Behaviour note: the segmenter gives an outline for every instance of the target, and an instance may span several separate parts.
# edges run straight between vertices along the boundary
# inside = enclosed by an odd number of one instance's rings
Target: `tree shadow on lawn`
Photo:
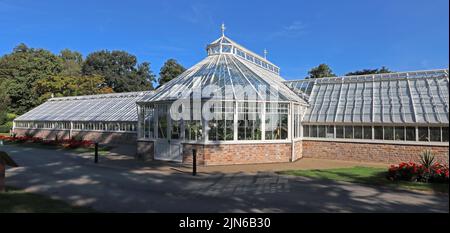
[[[6,191],[4,193],[0,193],[0,213],[59,213],[63,212],[68,213],[90,213],[95,211],[91,209],[84,207],[80,207],[72,206],[63,201],[51,199],[43,195],[32,193],[28,193],[16,188],[10,187],[6,187]]]
[[[384,187],[422,191],[430,191],[436,193],[449,194],[449,183],[425,183],[419,182],[397,181],[392,181],[387,178],[387,169],[379,168],[357,167],[352,168],[332,169],[326,169],[320,170],[318,169],[302,171],[288,171],[280,172],[280,174],[303,176],[325,180],[330,180],[343,181],[374,186],[386,186]],[[363,174],[357,174],[351,171],[353,169],[363,171]]]

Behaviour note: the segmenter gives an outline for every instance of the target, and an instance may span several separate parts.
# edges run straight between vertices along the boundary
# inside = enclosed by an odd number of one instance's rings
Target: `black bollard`
[[[95,145],[95,156],[94,154],[95,158],[94,156],[94,162],[97,163],[98,163],[98,142],[96,142]]]
[[[192,175],[195,176],[196,176],[197,172],[197,166],[196,168],[197,164],[196,159],[197,156],[196,149],[193,149],[193,168]]]

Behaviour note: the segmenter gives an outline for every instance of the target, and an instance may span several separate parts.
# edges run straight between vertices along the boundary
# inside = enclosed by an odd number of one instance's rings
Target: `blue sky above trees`
[[[0,55],[10,53],[15,46],[22,42],[31,47],[44,48],[56,53],[65,48],[81,52],[85,56],[91,52],[103,49],[114,50],[124,50],[136,55],[140,62],[149,61],[153,71],[157,74],[164,61],[170,58],[175,58],[187,68],[204,58],[206,45],[220,36],[220,23],[225,22],[227,29],[226,34],[240,44],[260,54],[267,48],[269,60],[281,67],[282,76],[288,79],[305,78],[308,70],[321,63],[327,63],[338,76],[355,70],[385,66],[395,71],[404,71],[440,68],[447,68],[449,61],[449,0],[401,0],[367,1],[355,0],[325,1],[260,1],[237,1],[233,0],[207,1],[194,0],[148,1],[130,0],[126,1],[86,0],[69,1],[47,0],[40,1],[8,0],[0,0]]]

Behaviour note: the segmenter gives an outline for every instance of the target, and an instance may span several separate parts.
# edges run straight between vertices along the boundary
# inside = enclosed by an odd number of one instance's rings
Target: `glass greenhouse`
[[[15,119],[14,126],[14,131],[26,130],[31,134],[40,130],[67,131],[69,137],[79,132],[101,132],[136,133],[137,129],[137,120],[136,101],[145,96],[153,92],[133,92],[131,93],[109,94],[86,96],[65,97],[53,98]]]
[[[449,83],[448,70],[434,70],[428,71],[410,72],[330,78],[311,80],[289,81],[284,83],[307,98],[310,105],[303,120],[303,137],[348,139],[414,141],[448,142],[449,109],[448,102],[449,93],[448,88]]]
[[[19,135],[31,132],[43,137],[52,137],[71,138],[80,134],[86,139],[110,142],[109,137],[118,137],[117,143],[131,142],[137,145],[136,158],[173,161],[190,163],[194,149],[198,152],[200,164],[209,165],[284,162],[294,161],[302,157],[313,157],[351,160],[358,156],[358,160],[388,162],[395,160],[410,160],[412,155],[429,148],[448,161],[449,105],[449,84],[448,69],[408,72],[286,81],[280,75],[280,68],[268,60],[266,50],[261,56],[245,48],[224,35],[222,30],[222,36],[206,47],[206,57],[177,77],[154,91],[88,96],[53,98],[16,119],[13,131]]]
[[[280,141],[289,141],[300,136],[300,121],[307,106],[306,101],[282,83],[284,79],[279,76],[280,69],[266,59],[248,50],[234,42],[226,36],[223,36],[206,47],[208,56],[175,79],[159,88],[154,94],[141,99],[138,103],[139,115],[138,136],[139,140],[151,140],[156,142],[155,149],[168,147],[167,160],[181,160],[180,146],[170,149],[174,145],[179,145],[185,142],[210,144],[219,143],[246,143]],[[183,115],[175,120],[174,115]],[[156,156],[160,156],[157,151]]]

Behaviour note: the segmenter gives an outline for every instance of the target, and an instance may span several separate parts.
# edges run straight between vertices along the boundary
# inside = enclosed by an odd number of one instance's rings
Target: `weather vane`
[[[226,28],[224,23],[222,23],[221,27],[222,35],[223,37],[226,29]]]

